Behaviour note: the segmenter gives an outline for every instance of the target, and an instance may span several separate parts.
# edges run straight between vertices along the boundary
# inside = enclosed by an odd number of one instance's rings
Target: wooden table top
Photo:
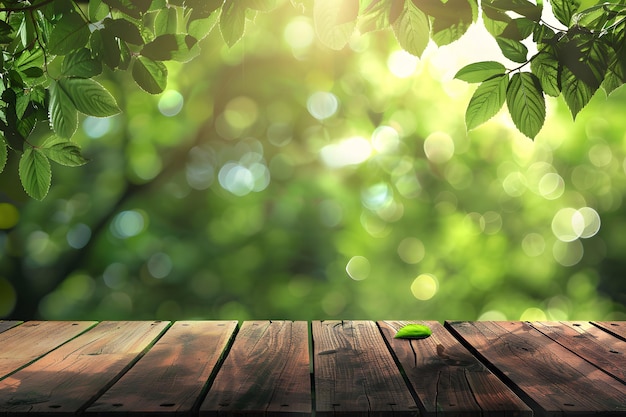
[[[626,416],[626,322],[471,322],[337,321],[248,321],[241,323],[234,321],[143,321],[65,322],[43,321],[18,322],[0,321],[0,416],[32,415],[130,415],[169,414],[203,416],[243,415],[322,416],[443,416],[533,416],[599,415]],[[396,330],[408,323],[423,323],[433,328],[431,337],[415,340],[393,339]]]

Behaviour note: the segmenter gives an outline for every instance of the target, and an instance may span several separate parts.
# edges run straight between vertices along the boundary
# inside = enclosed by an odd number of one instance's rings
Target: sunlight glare
[[[418,58],[403,50],[396,50],[389,55],[387,62],[387,66],[389,70],[392,74],[398,78],[407,78],[414,74],[417,68],[418,62],[419,62]]]
[[[330,168],[339,168],[351,165],[357,165],[365,161],[370,157],[372,150],[370,142],[366,139],[359,136],[353,137],[341,140],[339,143],[326,145],[320,151],[320,156],[323,162]]]

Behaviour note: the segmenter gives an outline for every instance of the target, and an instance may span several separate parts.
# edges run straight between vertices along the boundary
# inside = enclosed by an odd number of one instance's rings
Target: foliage
[[[129,71],[140,88],[154,95],[163,92],[167,84],[167,61],[188,62],[200,53],[199,42],[218,24],[224,42],[231,47],[243,37],[246,24],[258,12],[268,12],[277,7],[277,0],[236,1],[232,0],[145,0],[134,2],[119,0],[94,0],[85,7],[72,0],[33,0],[28,2],[6,1],[0,11],[0,41],[3,45],[0,159],[0,169],[4,168],[8,148],[22,154],[20,178],[26,192],[35,199],[43,199],[49,190],[51,174],[48,159],[75,163],[76,145],[65,144],[52,151],[37,143],[35,131],[38,124],[48,122],[53,134],[68,141],[77,129],[78,113],[105,118],[120,112],[117,104],[106,88],[92,79],[102,73],[103,69]],[[467,106],[466,127],[472,129],[488,120],[506,103],[516,128],[533,139],[545,121],[545,94],[564,97],[574,118],[601,86],[609,94],[624,82],[626,75],[625,41],[626,23],[626,5],[603,3],[582,9],[579,0],[552,0],[550,4],[562,30],[543,21],[543,2],[532,3],[526,0],[466,0],[449,1],[431,0],[315,0],[312,7],[316,31],[323,43],[335,50],[344,48],[357,28],[362,33],[391,28],[399,44],[412,55],[421,56],[431,38],[439,47],[458,40],[478,18],[480,6],[484,25],[497,42],[504,57],[520,65],[510,69],[492,61],[480,62],[460,69],[457,78],[481,84]],[[525,40],[534,43],[539,51],[530,56]],[[308,5],[303,1],[291,1],[296,5]]]
[[[138,89],[130,73],[106,71],[97,79],[116,99],[123,112],[109,118],[81,117],[73,141],[91,162],[79,169],[54,165],[55,184],[44,201],[33,202],[24,193],[17,177],[19,158],[10,158],[0,181],[0,316],[18,319],[138,319],[381,318],[540,320],[622,320],[626,317],[625,254],[626,148],[624,140],[626,89],[619,89],[606,100],[598,93],[573,122],[564,99],[546,100],[546,124],[533,142],[518,132],[505,111],[467,133],[462,116],[476,86],[452,77],[475,54],[470,36],[443,48],[429,46],[420,60],[401,50],[393,30],[376,31],[351,39],[343,52],[332,53],[317,39],[312,14],[295,15],[287,2],[271,13],[259,13],[253,22],[247,20],[245,39],[228,48],[217,29],[202,40],[202,54],[188,63],[167,62],[168,82],[164,93],[152,96]]]

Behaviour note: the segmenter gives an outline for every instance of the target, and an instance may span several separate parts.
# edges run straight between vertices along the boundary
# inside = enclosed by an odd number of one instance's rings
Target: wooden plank
[[[87,414],[109,415],[122,413],[129,414],[156,413],[161,414],[190,414],[194,406],[199,400],[205,386],[237,325],[237,321],[181,321],[175,323],[141,359],[110,389],[91,406],[86,410]]]
[[[313,354],[316,406],[316,416],[340,415],[345,417],[356,416],[380,416],[392,414],[396,417],[401,416],[418,416],[418,408],[375,323],[370,321],[314,321],[312,325],[313,337]]]
[[[541,416],[597,415],[608,416],[622,416],[626,414],[626,387],[591,364],[539,332],[527,323],[521,322],[446,322],[446,326],[468,343],[475,352],[493,367],[492,369],[509,383],[515,392],[534,409],[535,413]]]
[[[163,331],[167,326],[168,322],[103,322],[77,337],[28,366],[13,374],[0,382],[0,413],[11,417],[25,412],[34,413],[48,413],[66,415],[77,413],[103,392],[124,372],[132,365],[137,358]]]
[[[622,384],[626,384],[626,342],[604,331],[588,322],[538,322],[530,324],[561,345],[580,356],[620,381]]]
[[[493,417],[500,416],[518,416],[523,417],[532,416],[532,410],[450,334],[440,323],[432,321],[385,321],[378,323],[383,334],[401,365],[419,400],[420,412],[422,416],[477,416],[488,415]],[[409,323],[425,324],[431,328],[432,334],[429,338],[413,340],[393,339],[397,330]]]
[[[0,320],[0,333],[4,332],[4,331],[9,329],[23,322],[19,321],[8,321]]]
[[[300,416],[311,415],[312,401],[311,397],[307,323],[286,321],[251,321],[244,322],[200,409],[200,416],[233,415],[237,414],[270,416],[279,415]]]
[[[96,322],[71,322],[49,321],[44,322],[38,321],[30,321],[19,326],[10,328],[0,333],[0,379],[40,357],[76,336],[90,327],[96,324]]]
[[[623,340],[626,340],[626,321],[605,321],[601,322],[593,322],[591,323],[603,329],[608,332],[613,334],[619,337]]]

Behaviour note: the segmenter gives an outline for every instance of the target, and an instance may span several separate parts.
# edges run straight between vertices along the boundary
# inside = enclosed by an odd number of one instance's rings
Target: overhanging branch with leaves
[[[200,54],[199,42],[217,27],[225,43],[231,47],[244,36],[246,25],[258,12],[272,12],[283,0],[90,0],[87,4],[70,0],[0,1],[0,44],[3,51],[0,72],[0,171],[4,170],[8,157],[19,157],[19,175],[26,193],[37,200],[46,197],[51,183],[51,161],[68,166],[79,166],[86,163],[78,146],[71,139],[77,129],[79,113],[96,117],[108,117],[120,111],[115,99],[95,78],[105,70],[129,71],[139,88],[156,95],[166,90],[168,74],[166,61],[187,62]],[[478,85],[468,105],[465,118],[468,130],[479,126],[494,116],[505,104],[517,129],[533,139],[543,127],[546,111],[545,96],[563,96],[574,118],[600,88],[609,95],[626,81],[626,2],[598,3],[587,0],[549,0],[550,9],[557,22],[548,22],[542,1],[510,0],[290,0],[296,10],[312,14],[317,34],[322,43],[333,50],[342,50],[355,34],[391,29],[401,48],[420,57],[431,40],[439,47],[456,41],[474,24],[482,24],[495,39],[504,57],[517,64],[513,69],[495,60],[472,63],[459,70],[455,78]],[[536,45],[536,53],[529,53],[528,43]],[[42,124],[48,130],[41,134]]]

